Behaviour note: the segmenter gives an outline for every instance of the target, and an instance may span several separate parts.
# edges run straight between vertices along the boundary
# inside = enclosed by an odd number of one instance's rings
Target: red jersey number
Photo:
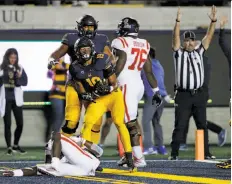
[[[132,70],[136,70],[134,69],[137,68],[139,72],[140,70],[141,72],[143,65],[143,63],[147,60],[147,56],[148,54],[146,50],[144,49],[136,48],[132,48],[131,53],[131,54],[135,55],[134,54],[136,55],[135,58],[134,62],[128,67],[128,69]]]

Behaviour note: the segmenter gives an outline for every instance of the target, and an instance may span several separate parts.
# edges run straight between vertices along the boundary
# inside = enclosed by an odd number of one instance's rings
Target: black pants
[[[186,127],[188,126],[190,116],[193,115],[197,128],[197,129],[201,129],[204,130],[204,137],[205,155],[208,155],[209,153],[208,138],[208,134],[206,122],[206,102],[205,97],[206,99],[205,93],[202,91],[198,91],[197,93],[193,94],[187,91],[185,92],[180,92],[178,91],[175,98],[175,125],[172,137],[171,148],[172,146],[171,156],[178,156],[178,154],[180,143],[182,143],[184,139]]]
[[[207,129],[217,134],[219,134],[222,130],[222,128],[216,124],[208,120],[207,121]],[[186,128],[184,138],[182,143],[185,144],[187,143],[187,138],[189,127],[189,122]]]
[[[17,106],[15,101],[6,101],[6,103],[5,114],[3,118],[4,120],[4,126],[5,124],[4,133],[6,142],[7,146],[7,147],[11,147],[11,112],[13,109],[13,113],[16,121],[16,129],[14,135],[14,145],[18,145],[22,133],[23,127],[23,116],[22,107],[19,107]]]

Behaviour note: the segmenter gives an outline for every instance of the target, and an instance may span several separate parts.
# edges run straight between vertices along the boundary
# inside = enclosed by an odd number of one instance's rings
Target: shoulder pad
[[[106,46],[110,46],[110,42],[108,38],[105,34],[96,34],[95,38],[96,36],[96,38],[101,40],[101,42],[103,42]]]
[[[76,33],[68,33],[64,35],[61,42],[63,43],[61,44],[69,45],[73,44],[71,43],[73,42],[79,38],[78,34]]]
[[[112,41],[111,47],[119,50],[125,50],[128,46],[128,45],[124,40],[123,38],[119,37],[115,39]]]

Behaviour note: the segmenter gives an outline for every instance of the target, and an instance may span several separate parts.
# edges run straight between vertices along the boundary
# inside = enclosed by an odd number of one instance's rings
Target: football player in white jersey
[[[143,69],[150,84],[153,90],[154,94],[153,98],[153,102],[158,106],[162,103],[162,99],[159,93],[159,89],[157,86],[157,82],[152,72],[152,66],[151,61],[149,57],[150,45],[147,40],[138,38],[139,29],[139,25],[136,19],[128,17],[122,19],[118,26],[117,35],[119,36],[113,40],[111,45],[115,56],[117,59],[117,61],[115,69],[119,84],[122,90],[124,96],[125,110],[125,122],[129,131],[130,135],[131,143],[133,150],[135,167],[145,167],[146,163],[142,153],[142,149],[139,142],[141,134],[139,126],[137,120],[137,116],[138,106],[139,102],[143,96],[144,92],[144,86],[141,77],[141,70]],[[123,166],[125,162],[125,156],[118,163],[118,165]]]
[[[53,139],[49,141],[45,149],[50,152],[49,155],[51,154],[53,155],[51,163],[41,164],[33,167],[29,167],[20,169],[0,171],[0,176],[30,176],[41,175],[46,174],[44,175],[59,176],[94,176],[95,172],[98,167],[100,163],[99,159],[96,157],[100,157],[103,153],[103,150],[95,144],[84,140],[83,138],[74,136],[67,137],[59,133],[53,134]],[[81,146],[84,145],[85,149]],[[61,161],[60,159],[63,154]]]

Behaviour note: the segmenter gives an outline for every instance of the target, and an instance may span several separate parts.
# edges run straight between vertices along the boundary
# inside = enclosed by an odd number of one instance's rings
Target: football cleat
[[[135,156],[134,158],[134,163],[135,167],[146,167],[147,165],[144,157],[142,157],[139,159],[138,160]]]
[[[132,157],[132,153],[125,153],[125,155],[117,162],[118,166],[127,167],[128,167],[130,172],[134,172],[138,170],[137,169],[134,164]]]

